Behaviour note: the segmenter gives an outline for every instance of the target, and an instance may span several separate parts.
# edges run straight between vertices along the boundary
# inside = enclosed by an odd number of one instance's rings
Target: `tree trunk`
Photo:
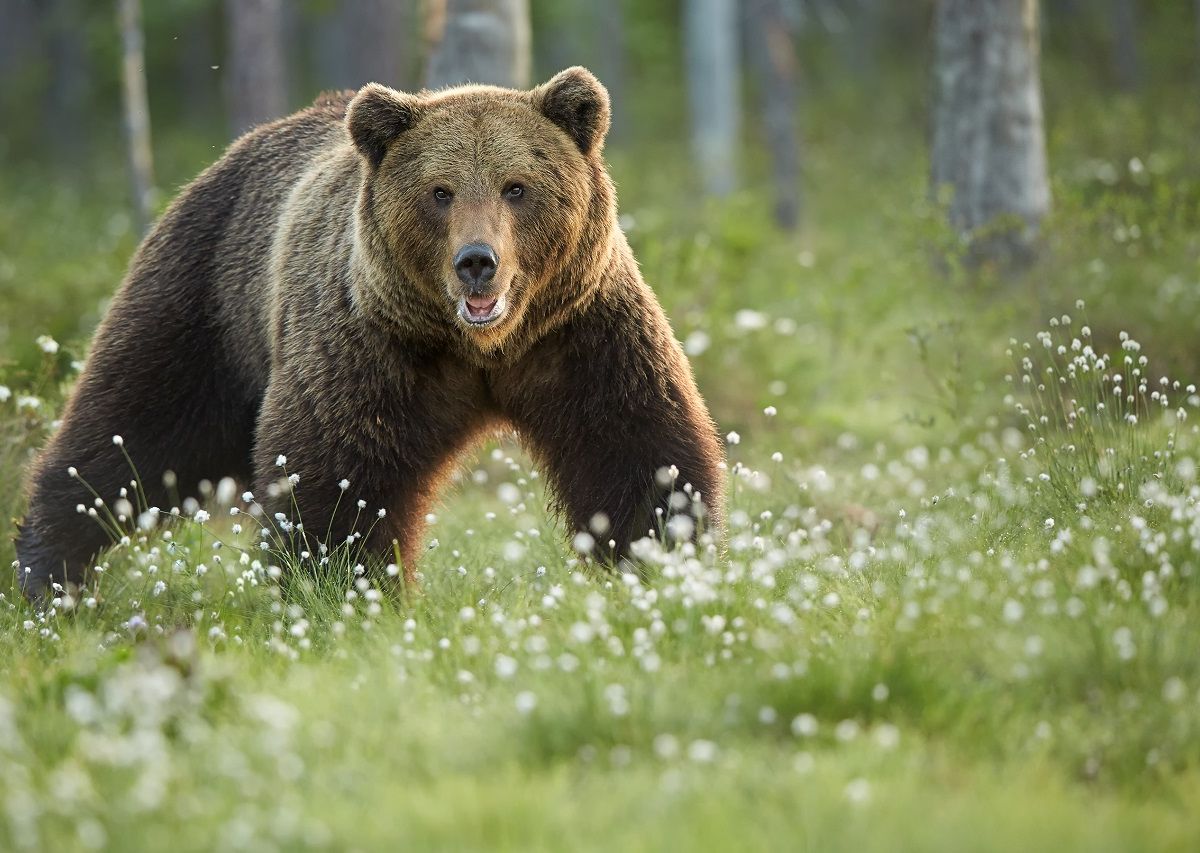
[[[1137,89],[1140,81],[1140,69],[1141,65],[1137,41],[1137,17],[1136,0],[1112,0],[1112,11],[1113,58],[1117,84],[1123,91],[1130,92]]]
[[[723,197],[733,191],[737,184],[738,136],[740,114],[737,10],[735,0],[684,0],[683,14],[692,142],[697,167],[706,193]]]
[[[349,41],[348,49],[354,60],[352,67],[357,81],[352,87],[360,87],[367,82],[378,82],[401,88],[411,87],[410,68],[413,53],[411,37],[413,24],[408,4],[398,3],[393,0],[343,0],[343,13],[346,18]]]
[[[176,58],[179,64],[178,75],[183,104],[182,114],[190,124],[198,127],[209,123],[214,112],[219,110],[221,94],[219,85],[221,58],[218,46],[218,31],[217,20],[212,8],[202,8],[188,10],[179,40],[179,50]]]
[[[0,19],[4,24],[0,29],[0,77],[18,73],[36,52],[36,30],[33,6],[24,0],[0,0]]]
[[[402,89],[414,88],[415,81],[412,74],[415,42],[413,35],[414,23],[411,6],[392,0],[342,0],[333,10],[317,18],[312,29],[313,47],[316,54],[320,89],[357,89],[369,82],[376,82]]]
[[[950,222],[970,248],[972,260],[1020,261],[1028,259],[1034,247],[1038,227],[1050,206],[1040,85],[1037,0],[940,0],[936,14],[931,179],[935,193],[949,187],[953,194],[949,204]]]
[[[609,92],[612,108],[611,127],[608,136],[608,141],[619,143],[626,138],[625,103],[626,86],[625,23],[621,0],[607,0],[593,4],[597,16],[598,52],[596,72]]]
[[[845,49],[851,73],[860,81],[868,81],[873,90],[877,83],[879,64],[879,53],[883,45],[885,25],[884,18],[883,0],[859,0],[852,6],[849,26],[841,36],[841,40],[847,45]]]
[[[43,4],[37,5],[47,42],[47,64],[52,70],[48,95],[45,102],[45,124],[48,143],[68,171],[83,171],[89,133],[80,131],[89,124],[86,107],[91,91],[85,30],[77,24],[82,11],[77,0],[48,0]]]
[[[786,19],[782,0],[753,0],[748,10],[749,42],[754,56],[753,67],[759,79],[759,98],[772,170],[772,181],[776,196],[774,212],[776,222],[782,229],[793,230],[798,226],[801,210],[799,149],[800,145],[797,124],[797,76],[798,68],[793,35]]]
[[[287,110],[286,70],[284,44],[284,12],[282,0],[226,0],[226,22],[228,30],[228,95],[231,130],[235,136],[258,124],[284,115]]]
[[[528,0],[439,0],[431,10],[431,39],[433,43],[426,71],[426,87],[437,88],[470,82],[525,89],[530,83],[531,42]]]
[[[136,224],[139,235],[145,235],[153,216],[153,170],[149,111],[147,93],[140,0],[118,0],[118,14],[122,45],[122,78],[123,110]]]

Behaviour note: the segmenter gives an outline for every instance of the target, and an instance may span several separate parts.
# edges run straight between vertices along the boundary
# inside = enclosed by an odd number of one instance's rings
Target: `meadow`
[[[1200,835],[1200,394],[1200,173],[1194,160],[1195,94],[1073,100],[1047,84],[1055,207],[1037,264],[1017,273],[965,268],[936,201],[927,197],[921,113],[911,98],[882,106],[851,98],[806,117],[807,221],[799,237],[774,231],[760,163],[749,162],[749,189],[722,203],[698,204],[673,140],[610,154],[628,236],[692,361],[728,445],[729,526],[722,539],[672,551],[645,542],[639,575],[612,575],[578,560],[546,504],[540,477],[510,438],[501,437],[464,468],[433,519],[419,590],[402,590],[341,552],[321,571],[281,583],[241,484],[215,484],[208,502],[146,517],[142,507],[93,507],[98,521],[121,528],[91,587],[38,612],[7,586],[0,607],[0,840],[4,849],[420,849],[1197,850]],[[48,433],[95,324],[134,247],[119,157],[111,155],[69,182],[46,170],[0,171],[0,510],[18,517],[23,466]],[[162,186],[178,186],[215,156],[220,144],[195,135],[159,142]]]

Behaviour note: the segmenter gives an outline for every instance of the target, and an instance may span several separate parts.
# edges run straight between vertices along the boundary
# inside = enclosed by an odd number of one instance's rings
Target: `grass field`
[[[643,579],[600,574],[572,558],[530,463],[509,440],[481,451],[436,513],[419,593],[401,594],[338,559],[324,576],[280,587],[257,543],[251,506],[218,502],[128,538],[105,557],[95,588],[39,614],[8,589],[0,606],[0,841],[2,849],[422,849],[1197,850],[1200,842],[1200,400],[1200,242],[1200,174],[1192,157],[1196,112],[1118,101],[1050,110],[1056,209],[1041,262],[1017,278],[958,269],[936,205],[926,199],[919,123],[903,107],[871,113],[879,134],[833,120],[808,122],[809,224],[800,238],[772,232],[761,187],[709,208],[692,203],[673,148],[613,153],[626,227],[647,279],[660,293],[730,445],[729,527],[724,542],[687,551],[643,550]],[[40,174],[0,174],[0,507],[19,515],[21,468],[49,430],[91,330],[133,247],[116,160],[76,189]],[[167,144],[166,184],[181,182],[215,154],[207,145]]]

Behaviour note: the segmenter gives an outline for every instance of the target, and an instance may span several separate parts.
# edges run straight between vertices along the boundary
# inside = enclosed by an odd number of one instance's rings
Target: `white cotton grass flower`
[[[59,344],[55,339],[48,335],[43,334],[37,337],[36,342],[37,346],[46,354],[56,354],[59,350]]]
[[[6,403],[12,396],[12,391],[8,386],[0,384],[0,403]]]
[[[740,309],[735,313],[734,320],[734,324],[737,329],[741,331],[755,331],[763,329],[768,325],[768,318],[766,314],[752,309]]]
[[[719,752],[719,748],[717,744],[712,741],[704,739],[698,739],[691,742],[688,747],[687,752],[688,759],[695,763],[712,763],[717,759]]]
[[[791,723],[791,730],[794,735],[798,737],[811,737],[816,735],[819,725],[815,716],[809,713],[802,713],[794,718]]]
[[[690,357],[697,357],[701,355],[709,349],[711,345],[711,338],[709,334],[701,330],[697,330],[690,333],[685,340],[683,345],[685,353]]]
[[[860,778],[856,778],[847,783],[843,792],[846,799],[850,802],[856,805],[864,804],[869,801],[871,794],[871,789],[870,784],[866,779]]]
[[[514,702],[517,712],[522,715],[527,715],[533,712],[537,706],[537,695],[530,691],[521,691],[516,696]]]

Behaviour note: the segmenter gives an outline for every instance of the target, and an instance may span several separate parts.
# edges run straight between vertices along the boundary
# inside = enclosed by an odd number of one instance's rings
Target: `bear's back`
[[[354,91],[322,93],[311,106],[286,117],[255,127],[231,144],[223,156],[182,190],[140,249],[136,264],[152,264],[167,273],[149,278],[132,277],[131,283],[160,289],[162,299],[188,311],[194,323],[203,323],[219,337],[232,369],[251,387],[264,388],[270,364],[269,328],[273,239],[293,190],[307,172],[325,160],[352,155],[344,125],[345,111]],[[344,192],[357,194],[357,186],[347,186]]]

